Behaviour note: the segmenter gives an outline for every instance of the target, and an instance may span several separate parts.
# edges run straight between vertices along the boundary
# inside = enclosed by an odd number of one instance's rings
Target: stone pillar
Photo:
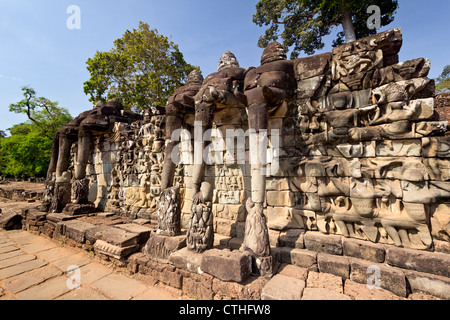
[[[194,197],[192,202],[191,213],[187,235],[187,246],[190,251],[203,252],[208,249],[212,248],[214,239],[212,204],[212,187],[205,181],[205,173],[206,165],[203,159],[203,152],[207,146],[203,138],[206,131],[212,128],[216,105],[209,103],[202,103],[196,106],[194,142],[194,161],[192,181],[193,181],[193,191]]]
[[[246,204],[248,213],[246,223],[244,241],[240,249],[242,251],[249,251],[255,256],[256,266],[261,275],[270,275],[273,271],[273,259],[271,255],[269,236],[266,219],[263,210],[265,200],[266,190],[268,132],[268,117],[284,118],[286,111],[287,102],[292,98],[292,93],[295,86],[293,63],[286,60],[286,51],[281,44],[274,42],[267,46],[262,55],[260,67],[251,69],[247,72],[244,85],[248,106],[248,117],[250,133],[250,149],[251,181],[252,193]]]
[[[67,170],[69,164],[70,154],[71,143],[69,139],[67,134],[61,133],[60,132],[59,139],[58,158],[56,168],[56,176],[57,178],[61,177],[63,173]]]
[[[273,268],[273,260],[271,256],[269,237],[266,218],[263,212],[263,207],[265,202],[266,184],[266,176],[265,167],[267,163],[267,158],[266,154],[267,146],[267,129],[268,125],[267,106],[264,104],[252,104],[248,108],[250,135],[250,145],[251,177],[252,195],[247,201],[246,207],[248,213],[246,221],[244,241],[240,249],[240,252],[249,251],[255,256],[256,266],[261,275],[272,274]]]
[[[77,161],[75,165],[75,179],[73,185],[75,204],[88,204],[89,188],[89,179],[86,179],[86,169],[89,159],[91,155],[91,138],[92,134],[90,132],[80,129],[78,136],[78,140]]]
[[[79,131],[78,138],[77,164],[76,162],[75,167],[75,180],[83,180],[86,176],[86,169],[89,159],[91,155],[91,147],[90,149],[91,141],[91,133],[82,129]]]
[[[61,176],[56,179],[55,184],[55,189],[51,204],[49,211],[51,213],[61,213],[68,203],[69,204],[71,201],[71,182],[70,184],[71,177],[70,173],[64,172]]]
[[[157,233],[163,235],[172,237],[177,236],[181,234],[181,223],[180,216],[181,218],[180,196],[179,187],[171,187],[163,190],[160,197],[158,212],[158,226]]]
[[[218,65],[218,72],[211,74],[205,79],[201,88],[195,97],[194,152],[194,163],[192,180],[193,182],[193,197],[189,227],[187,234],[187,246],[189,250],[200,252],[212,248],[214,240],[212,205],[213,186],[209,183],[205,181],[205,174],[206,164],[203,158],[204,150],[208,147],[211,142],[205,143],[204,136],[207,130],[212,129],[216,111],[220,109],[231,108],[239,109],[243,103],[238,99],[243,97],[243,84],[245,76],[245,69],[240,68],[235,55],[228,51],[222,55]]]
[[[47,180],[51,180],[53,175],[56,171],[58,159],[59,149],[60,134],[58,131],[54,136],[52,140],[52,152],[48,170],[47,173]]]

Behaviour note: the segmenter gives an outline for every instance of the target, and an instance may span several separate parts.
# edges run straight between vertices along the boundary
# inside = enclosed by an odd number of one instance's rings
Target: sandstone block
[[[384,157],[389,156],[387,157],[395,156],[404,157],[402,156],[409,157],[421,157],[421,141],[417,139],[411,139],[409,140],[387,140],[377,143],[376,150],[376,155],[380,157]]]
[[[267,206],[268,228],[270,229],[282,231],[293,229],[299,229],[304,227],[303,219],[297,219],[298,215],[298,211],[293,208],[287,207],[277,207]]]
[[[294,62],[294,68],[297,81],[298,80],[302,80],[329,73],[330,72],[332,55],[331,53],[325,53],[309,57],[297,59]]]
[[[215,278],[213,280],[212,290],[215,294],[214,299],[225,300],[257,300],[260,298],[262,289],[268,281],[268,280],[262,277],[255,278],[257,279],[251,278],[243,283],[225,282]]]
[[[211,275],[205,274],[189,274],[189,276],[184,276],[182,280],[182,290],[184,294],[195,299],[202,300],[212,300],[213,296],[212,285],[213,287],[213,279],[214,279]]]
[[[95,226],[89,223],[84,222],[75,220],[71,220],[64,222],[64,235],[69,238],[74,240],[79,243],[84,243],[86,238],[85,237],[86,232],[90,229],[95,227]]]
[[[102,240],[97,240],[95,244],[94,245],[94,251],[101,254],[112,257],[116,259],[122,259],[135,252],[139,249],[139,245],[133,245],[125,247],[121,247],[113,245]]]
[[[279,245],[282,247],[287,247],[300,249],[304,249],[304,237],[305,231],[301,229],[289,229],[289,230],[282,232],[281,233],[279,237]]]
[[[217,234],[231,237],[235,237],[236,235],[236,224],[232,220],[217,218],[215,219],[214,220],[214,230]]]
[[[422,139],[422,155],[425,157],[429,157],[450,158],[450,136],[446,136],[444,137],[431,137]]]
[[[389,265],[398,267],[442,276],[450,278],[450,256],[442,253],[434,253],[416,250],[392,247],[386,251],[386,261]]]
[[[317,232],[306,232],[304,238],[305,246],[307,250],[318,252],[322,252],[331,254],[336,255],[342,255],[343,251],[342,242],[340,236],[331,235],[327,235]]]
[[[139,236],[138,234],[128,232],[124,230],[113,227],[105,226],[99,226],[89,231],[89,237],[97,239],[102,240],[113,245],[121,247],[125,247],[137,244]]]
[[[308,274],[307,283],[307,287],[312,288],[321,288],[328,289],[334,291],[338,293],[343,293],[343,279],[340,277],[332,274],[319,272],[310,271]]]
[[[347,280],[350,276],[350,263],[348,258],[346,257],[339,256],[322,253],[318,253],[317,260],[319,271],[322,273],[326,273],[334,275]]]
[[[96,212],[97,210],[94,204],[79,204],[69,203],[64,209],[62,213],[65,215],[75,216],[78,215],[82,215]]]
[[[395,294],[402,297],[407,297],[408,292],[407,289],[406,278],[403,270],[379,264],[372,263],[362,260],[354,258],[350,258],[350,279],[356,282],[373,286],[379,284],[380,287],[394,293]]]
[[[301,280],[306,281],[308,277],[308,269],[304,268],[303,268],[289,264],[283,264],[285,265],[281,265],[277,273],[287,276]]]
[[[202,254],[194,252],[189,250],[185,247],[169,255],[169,263],[180,269],[182,269],[192,273],[202,274],[204,272],[201,270]]]
[[[22,216],[27,218],[25,219],[29,220],[40,221],[45,221],[46,219],[47,213],[43,212],[38,211],[40,210],[34,209],[22,209]]]
[[[213,249],[205,252],[203,255],[201,263],[201,270],[223,281],[243,282],[245,280],[251,275],[252,269],[252,259],[249,253],[243,253],[236,251],[234,251]]]
[[[412,291],[421,293],[430,294],[437,297],[448,300],[450,299],[450,279],[446,277],[438,276],[433,275],[425,273],[413,271],[405,271],[405,274]]]
[[[77,218],[76,217],[62,214],[56,213],[48,213],[46,217],[48,221],[49,221],[57,223],[63,221],[73,220]]]
[[[383,300],[401,300],[401,298],[389,291],[379,288],[368,288],[366,284],[361,284],[349,279],[346,279],[344,285],[344,294],[349,296],[356,300],[374,300],[378,301]]]
[[[435,252],[440,253],[450,254],[450,243],[446,241],[434,240],[434,244]]]
[[[300,300],[304,289],[305,289],[305,281],[290,277],[281,274],[277,274],[263,287],[261,294],[261,300]]]
[[[213,212],[215,217],[225,219],[242,222],[246,221],[245,220],[246,212],[245,205],[234,205],[216,204],[214,205],[213,206]]]
[[[317,265],[317,252],[309,251],[310,250],[301,249],[281,248],[281,262],[286,263],[292,264],[299,267],[306,268],[312,268]]]
[[[354,53],[370,50],[382,50],[384,56],[391,56],[397,54],[400,50],[402,46],[403,42],[402,32],[401,28],[395,28],[397,29],[392,29],[352,42],[343,45],[332,49],[333,55],[341,54],[345,52]]]
[[[298,83],[297,97],[301,99],[302,98],[309,98],[313,97],[316,92],[320,87],[323,81],[325,76],[321,75],[317,76],[300,81]]]
[[[345,256],[348,256],[358,258],[365,260],[372,261],[377,263],[381,263],[385,261],[385,250],[383,245],[371,243],[372,242],[365,241],[349,238],[343,238],[343,252]]]
[[[352,300],[351,297],[347,296],[347,295],[331,290],[323,288],[305,288],[301,301],[302,300]]]
[[[119,224],[114,227],[120,229],[121,229],[130,233],[137,234],[138,236],[138,240],[136,241],[140,244],[143,244],[147,242],[150,236],[152,229],[149,228],[144,226],[139,225],[134,223],[129,223],[131,224]]]
[[[285,178],[281,178],[283,179],[276,179],[268,180],[267,183],[267,190],[272,191],[283,191],[290,190],[289,184],[289,180]]]
[[[275,207],[280,206],[293,207],[295,204],[295,196],[293,192],[289,191],[267,191],[266,195],[267,197],[267,203],[269,206],[273,206]]]
[[[186,236],[184,235],[179,236],[175,237],[171,237],[158,234],[154,232],[150,234],[150,236],[144,248],[144,252],[149,258],[163,263],[167,263],[171,254],[185,247],[186,245]]]

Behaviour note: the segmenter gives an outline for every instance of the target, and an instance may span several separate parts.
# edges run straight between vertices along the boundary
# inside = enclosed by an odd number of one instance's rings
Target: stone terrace
[[[77,299],[95,299],[100,298],[129,299],[121,294],[123,284],[136,281],[124,276],[114,275],[111,269],[100,266],[116,285],[109,294],[103,294],[102,282],[92,284],[77,296],[66,287],[67,276],[66,272],[68,264],[82,266],[82,278],[84,265],[100,265],[98,261],[103,261],[136,278],[145,280],[147,284],[170,288],[172,296],[168,295],[160,297],[207,300],[218,299],[253,300],[257,299],[304,300],[359,300],[450,299],[449,262],[446,254],[400,249],[393,246],[376,244],[337,236],[327,236],[318,232],[290,233],[279,236],[276,245],[271,249],[279,264],[273,277],[260,277],[242,272],[243,268],[233,268],[236,264],[232,250],[239,244],[239,240],[216,236],[215,249],[210,251],[208,264],[215,267],[206,268],[204,262],[208,255],[194,253],[184,248],[174,253],[165,261],[150,260],[143,252],[143,248],[153,227],[148,224],[139,225],[139,221],[105,213],[74,217],[58,215],[59,221],[55,222],[52,214],[47,214],[46,220],[31,220],[33,210],[24,210],[23,228],[29,231],[0,231],[0,285],[4,299],[15,298],[48,299],[70,297]],[[11,279],[23,273],[24,280],[36,272],[37,282],[15,289]],[[370,288],[367,284],[376,284],[374,276],[376,269],[380,271],[379,288]],[[34,286],[47,288],[47,284],[50,289],[38,290],[47,296],[34,295]],[[229,277],[241,277],[238,281]],[[225,265],[221,259],[228,259]]]

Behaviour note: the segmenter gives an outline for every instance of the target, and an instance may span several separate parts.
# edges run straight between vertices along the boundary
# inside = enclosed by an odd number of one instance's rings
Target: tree
[[[37,130],[39,134],[51,139],[52,139],[57,130],[67,123],[72,120],[72,118],[68,110],[60,106],[58,102],[54,102],[46,98],[36,96],[36,92],[33,88],[26,86],[22,87],[24,99],[16,103],[9,106],[9,111],[12,112],[26,114],[32,124],[34,124],[33,130]],[[21,125],[29,126],[30,123]]]
[[[10,105],[10,112],[23,113],[27,114],[29,121],[14,125],[9,129],[11,135],[0,139],[0,176],[23,177],[45,176],[50,161],[52,149],[52,139],[54,135],[61,127],[72,119],[67,109],[61,107],[58,103],[42,97],[37,98],[35,90],[29,87],[22,87],[25,99],[17,103]]]
[[[450,92],[450,65],[446,65],[448,66],[445,66],[443,71],[441,75],[436,80],[436,91],[438,94],[443,93]]]
[[[9,137],[1,140],[0,163],[0,175],[5,176],[25,178],[28,177],[45,176],[51,155],[52,145],[52,140],[44,136],[40,135],[38,131],[30,131],[27,135],[17,134],[13,134]]]
[[[165,105],[168,98],[172,95],[176,88],[183,84],[189,73],[198,68],[186,63],[177,45],[170,41],[166,36],[160,35],[156,29],[150,30],[148,23],[139,22],[139,30],[126,31],[123,37],[114,41],[114,48],[108,52],[97,52],[93,58],[88,59],[87,68],[90,73],[90,80],[84,83],[84,92],[90,96],[90,101],[103,101],[113,98],[118,98],[125,107],[138,111],[148,108],[156,104]]]
[[[258,46],[263,48],[267,46],[269,42],[278,40],[280,36],[283,40],[283,45],[287,48],[293,47],[291,59],[297,58],[301,52],[311,55],[324,47],[323,37],[331,34],[334,27],[342,26],[343,31],[337,33],[337,38],[333,42],[333,46],[344,44],[344,38],[348,42],[375,34],[376,30],[367,28],[367,22],[371,14],[367,14],[367,8],[372,5],[378,6],[381,10],[380,25],[385,26],[392,22],[398,6],[398,0],[260,0],[256,5],[256,13],[253,17],[253,22],[259,26],[269,26],[258,42]]]

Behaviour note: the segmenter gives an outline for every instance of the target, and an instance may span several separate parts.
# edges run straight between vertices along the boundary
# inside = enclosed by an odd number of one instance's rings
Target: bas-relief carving
[[[213,128],[214,123],[216,127],[231,124],[238,129],[246,119],[245,111],[246,98],[243,92],[244,88],[245,69],[239,67],[239,63],[233,53],[227,51],[222,56],[218,65],[218,72],[212,74],[205,78],[200,89],[194,97],[195,105],[195,122],[201,124],[201,134],[194,143],[194,159],[203,159],[203,150],[207,150],[212,142],[203,142],[204,133]],[[188,249],[199,252],[212,248],[214,235],[212,206],[214,191],[213,185],[207,179],[205,173],[207,169],[206,163],[196,161],[193,167],[192,180],[193,194],[187,239],[187,245]]]
[[[296,208],[304,210],[312,210],[316,212],[316,225],[320,231],[327,233],[339,232],[345,236],[352,236],[367,239],[374,242],[383,241],[388,242],[392,241],[395,245],[419,248],[429,248],[432,242],[427,223],[429,215],[428,210],[428,205],[440,197],[444,198],[450,196],[448,183],[440,182],[441,184],[420,179],[420,175],[412,176],[409,181],[403,181],[389,177],[364,178],[362,174],[358,174],[358,166],[352,164],[351,174],[355,177],[343,178],[345,177],[335,178],[326,176],[326,170],[316,163],[312,167],[307,165],[306,173],[313,177],[305,177],[301,179],[292,178],[291,183],[299,190],[303,192],[297,201]],[[317,190],[316,194],[306,192]]]
[[[449,142],[444,136],[449,124],[436,118],[431,81],[426,78],[430,68],[430,60],[421,58],[398,64],[398,54],[402,42],[401,30],[395,29],[336,48],[331,53],[288,61],[282,46],[274,42],[264,51],[259,68],[240,69],[235,55],[228,52],[222,56],[217,72],[202,81],[179,88],[169,102],[164,116],[158,109],[144,113],[144,119],[136,122],[115,123],[109,140],[119,147],[115,154],[109,151],[112,147],[96,136],[63,129],[55,139],[52,160],[60,175],[68,159],[62,155],[72,146],[76,146],[74,168],[80,181],[85,178],[80,173],[86,165],[92,190],[97,187],[98,199],[107,194],[107,208],[118,212],[157,217],[159,212],[161,233],[174,221],[169,209],[179,210],[178,202],[185,204],[182,212],[190,214],[187,242],[191,250],[201,252],[213,246],[213,206],[242,206],[246,202],[247,218],[242,250],[248,250],[261,258],[270,256],[267,226],[284,229],[295,225],[289,222],[280,227],[276,208],[288,208],[290,219],[305,228],[378,242],[423,249],[432,247],[432,237],[445,239],[448,226],[446,211],[450,192]],[[222,131],[226,128],[279,129],[281,134],[279,171],[270,174],[270,186],[266,186],[266,177],[255,173],[262,167],[261,163],[230,168],[222,165],[176,166],[170,163],[168,153],[171,149],[170,132],[182,126],[190,129],[196,119],[203,122],[202,133],[214,127]],[[92,160],[85,161],[89,143],[103,147],[93,153]],[[224,155],[225,159],[234,158],[224,150],[214,150],[211,156]],[[270,207],[269,222],[262,212],[265,205]],[[185,149],[181,157],[192,157],[192,150]],[[179,193],[178,197],[168,191],[173,185]],[[169,236],[178,232],[176,227],[169,230]],[[286,184],[272,182],[284,179]],[[246,141],[246,150],[252,146]],[[202,141],[202,149],[208,146]]]
[[[422,138],[422,155],[425,157],[450,158],[450,136],[446,136],[442,137],[438,137]]]
[[[160,194],[160,179],[164,157],[163,151],[164,143],[165,122],[164,109],[161,107],[155,107],[144,111],[142,120],[129,124],[123,124],[119,126],[115,126],[111,140],[117,144],[117,151],[115,151],[115,162],[111,172],[107,187],[109,194],[105,209],[115,212],[122,212],[133,217],[142,214],[148,215],[157,211],[157,200]]]

